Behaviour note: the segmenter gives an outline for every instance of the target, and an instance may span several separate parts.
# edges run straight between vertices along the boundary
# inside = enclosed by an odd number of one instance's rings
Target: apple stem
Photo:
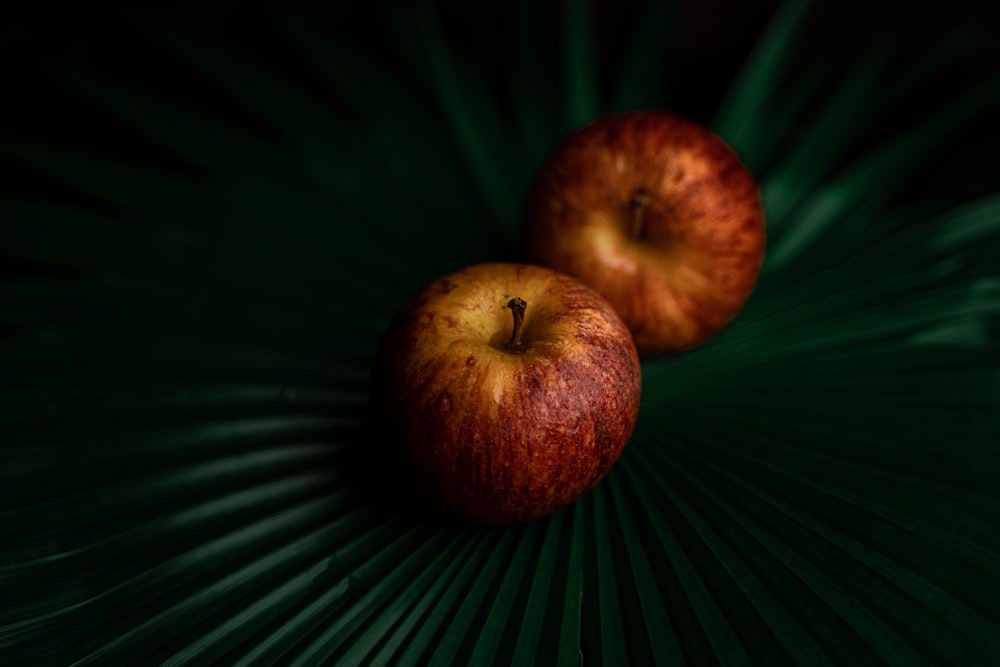
[[[514,297],[508,302],[507,306],[512,311],[513,319],[513,329],[511,337],[507,345],[509,349],[518,349],[522,344],[521,338],[523,321],[526,308],[526,302],[518,297]]]
[[[632,227],[631,231],[632,237],[640,239],[645,237],[644,212],[649,202],[648,197],[645,192],[640,190],[634,193],[630,201],[630,208],[632,217],[631,222]]]

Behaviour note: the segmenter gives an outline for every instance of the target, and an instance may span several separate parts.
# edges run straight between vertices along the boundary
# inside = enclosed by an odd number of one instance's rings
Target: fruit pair
[[[628,441],[637,417],[640,393],[639,356],[684,349],[716,333],[742,306],[756,281],[764,250],[764,224],[757,184],[733,152],[708,129],[662,112],[635,112],[607,116],[579,130],[555,150],[538,174],[526,205],[523,245],[529,264],[486,264],[465,268],[435,281],[401,312],[384,338],[377,360],[374,401],[380,418],[405,449],[417,484],[449,514],[480,524],[522,522],[543,516],[577,499],[606,474]]]

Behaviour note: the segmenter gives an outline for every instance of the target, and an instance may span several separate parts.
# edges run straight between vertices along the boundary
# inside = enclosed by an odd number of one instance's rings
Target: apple
[[[757,182],[735,153],[708,128],[663,111],[635,111],[604,116],[570,135],[546,160],[533,182],[526,203],[523,237],[526,259],[572,275],[605,296],[629,327],[641,355],[685,349],[703,341],[723,327],[743,306],[755,284],[762,263],[765,244],[764,216]]]
[[[569,504],[597,484],[619,457],[635,426],[640,396],[640,362],[629,331],[607,301],[575,279],[547,268],[527,264],[491,263],[466,267],[436,280],[400,311],[388,328],[377,353],[373,382],[375,415],[399,445],[418,488],[446,513],[476,524],[505,524],[531,521]]]

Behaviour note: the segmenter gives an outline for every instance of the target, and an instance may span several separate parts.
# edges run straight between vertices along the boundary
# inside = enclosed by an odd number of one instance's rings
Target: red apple
[[[664,112],[639,111],[605,116],[575,132],[554,151],[538,174],[528,197],[523,234],[527,259],[574,276],[606,297],[629,327],[641,355],[683,349],[703,341],[725,325],[743,306],[757,280],[765,245],[764,217],[757,183],[733,151],[709,129]]]
[[[607,473],[626,445],[636,421],[640,394],[640,368],[638,354],[626,326],[602,297],[569,276],[539,266],[496,263],[472,266],[442,277],[426,288],[398,314],[383,339],[377,358],[373,397],[377,415],[403,449],[417,485],[447,513],[474,523],[501,524],[531,521],[568,504],[593,487]]]

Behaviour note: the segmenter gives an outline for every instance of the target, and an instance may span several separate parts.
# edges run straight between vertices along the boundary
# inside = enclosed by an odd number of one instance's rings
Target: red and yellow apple
[[[373,398],[377,417],[405,452],[415,482],[444,512],[474,523],[501,524],[530,521],[565,506],[596,485],[620,455],[635,426],[640,396],[639,356],[627,328],[609,304],[595,292],[569,276],[539,266],[496,263],[471,266],[442,277],[426,288],[397,315],[384,337],[377,356]]]
[[[756,282],[765,248],[765,223],[757,183],[735,153],[708,128],[665,112],[639,111],[607,115],[573,133],[553,152],[537,174],[526,204],[523,239],[527,260],[573,275],[605,297],[628,325],[641,355],[689,348],[716,333],[742,308]]]

